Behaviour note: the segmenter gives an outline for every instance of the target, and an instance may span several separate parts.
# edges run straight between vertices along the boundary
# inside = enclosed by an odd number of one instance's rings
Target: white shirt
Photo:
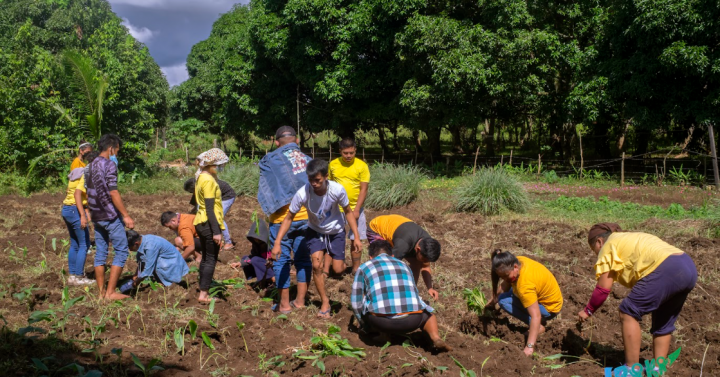
[[[345,221],[344,214],[340,211],[340,207],[345,207],[349,205],[349,200],[346,192],[343,186],[336,182],[327,180],[327,192],[322,196],[316,195],[309,183],[297,191],[292,200],[289,208],[289,212],[294,213],[298,213],[303,205],[306,207],[308,214],[308,226],[314,230],[321,234],[337,234],[344,230],[345,226]]]

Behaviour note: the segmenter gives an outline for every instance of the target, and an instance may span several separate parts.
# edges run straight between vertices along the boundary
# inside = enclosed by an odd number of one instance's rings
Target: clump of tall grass
[[[249,162],[236,162],[227,165],[224,171],[220,174],[219,178],[227,182],[235,191],[238,196],[256,196],[258,191],[258,187],[260,172],[258,167],[255,163]]]
[[[457,187],[452,191],[455,210],[461,212],[478,212],[484,215],[495,215],[507,210],[520,213],[525,213],[531,204],[528,195],[521,183],[515,178],[502,169],[484,168],[479,170],[476,174],[465,177]]]
[[[371,181],[369,185],[368,193],[365,206],[371,209],[388,209],[406,205],[414,201],[418,196],[421,186],[421,182],[428,178],[426,173],[421,167],[410,165],[394,165],[390,163],[375,163],[370,167],[371,173]]]

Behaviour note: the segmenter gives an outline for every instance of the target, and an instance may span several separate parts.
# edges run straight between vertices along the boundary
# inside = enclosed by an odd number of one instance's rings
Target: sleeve
[[[337,199],[338,203],[341,207],[345,207],[349,205],[349,199],[347,193],[345,189],[342,185],[338,184],[337,183],[338,188],[337,189]]]
[[[527,308],[538,301],[537,290],[535,284],[525,283],[517,286],[517,290],[516,294],[522,303],[523,307]]]
[[[403,259],[408,253],[411,247],[410,246],[407,242],[406,240],[400,238],[400,239],[395,240],[394,238],[393,241],[393,246],[392,253],[395,258],[399,259]]]
[[[362,315],[363,315],[365,295],[365,278],[364,274],[362,270],[358,270],[354,278],[352,286],[351,299],[351,306],[354,314],[360,324],[363,325]]]
[[[137,277],[141,279],[147,277],[152,276],[155,270],[159,253],[159,249],[154,243],[150,243],[143,248],[144,260],[142,270]],[[139,251],[137,255],[140,255]]]
[[[79,180],[79,181],[76,187],[76,190],[80,190],[81,192],[86,193],[85,178],[84,173]]]
[[[109,191],[113,191],[118,189],[118,174],[116,165],[114,163],[106,164],[108,167],[105,176],[106,183]]]
[[[220,219],[217,218],[214,208],[215,208],[215,201],[218,200],[214,197],[204,199],[205,203],[206,213],[213,235],[221,234],[221,230],[219,224]]]
[[[303,206],[306,206],[307,198],[305,193],[306,189],[304,185],[303,187],[299,189],[293,197],[288,210],[292,213],[295,214],[299,212]]]
[[[364,164],[361,169],[360,174],[360,182],[367,183],[371,182],[370,181],[370,172],[369,168],[367,164]]]
[[[333,172],[336,160],[334,160],[329,163],[329,180],[331,180],[335,181],[334,172]]]
[[[186,226],[183,226],[183,227],[179,229],[178,234],[181,238],[182,239],[183,247],[184,248],[194,245],[194,236],[192,230]]]
[[[595,265],[596,279],[598,279],[603,274],[610,271],[622,271],[624,268],[624,261],[620,257],[618,253],[617,249],[615,245],[610,243],[606,243],[600,251],[598,257],[598,259]]]

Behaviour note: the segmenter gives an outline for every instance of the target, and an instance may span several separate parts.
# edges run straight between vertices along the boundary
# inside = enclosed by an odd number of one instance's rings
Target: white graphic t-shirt
[[[316,195],[310,184],[306,184],[303,188],[299,189],[292,199],[289,209],[291,213],[298,213],[303,205],[307,208],[308,216],[308,226],[319,233],[324,234],[337,234],[344,230],[345,226],[344,214],[340,211],[340,207],[344,207],[349,205],[349,200],[346,192],[343,186],[336,182],[332,181],[326,181],[328,187],[325,195],[321,196]]]

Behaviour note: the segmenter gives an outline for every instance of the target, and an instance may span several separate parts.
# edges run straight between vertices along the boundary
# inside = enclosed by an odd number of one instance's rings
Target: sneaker
[[[76,281],[77,281],[79,285],[90,285],[95,283],[95,280],[89,279],[87,277],[83,276],[76,276]]]
[[[67,284],[70,285],[74,286],[79,285],[77,277],[74,275],[69,275],[69,276],[67,280]]]

